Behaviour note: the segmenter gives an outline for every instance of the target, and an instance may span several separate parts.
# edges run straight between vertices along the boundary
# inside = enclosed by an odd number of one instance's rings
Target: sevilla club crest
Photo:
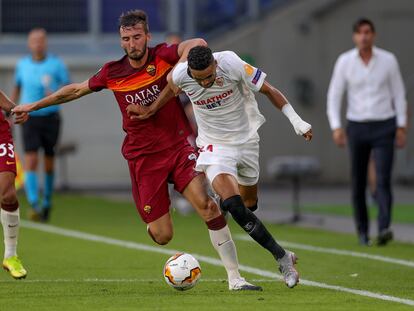
[[[222,77],[218,77],[215,79],[215,83],[220,87],[222,87],[224,83],[224,78]]]

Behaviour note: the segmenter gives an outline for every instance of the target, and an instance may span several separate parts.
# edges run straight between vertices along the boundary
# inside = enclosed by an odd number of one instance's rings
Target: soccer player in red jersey
[[[176,190],[181,193],[192,205],[207,225],[212,244],[219,254],[228,275],[229,290],[261,290],[261,287],[250,284],[241,277],[238,270],[237,252],[225,219],[214,202],[207,194],[205,176],[194,171],[194,167],[197,157],[195,150],[187,141],[191,130],[182,108],[177,99],[173,98],[156,114],[144,121],[129,117],[125,107],[131,104],[147,107],[153,103],[167,84],[166,76],[179,61],[185,61],[189,50],[194,46],[207,44],[203,39],[186,40],[178,45],[160,44],[154,47],[146,46],[151,38],[148,28],[147,17],[144,11],[134,10],[121,15],[119,26],[121,45],[126,55],[119,60],[107,63],[89,80],[68,85],[39,101],[15,108],[13,112],[29,112],[52,105],[65,103],[105,88],[112,90],[117,101],[123,117],[123,129],[127,133],[121,150],[128,163],[131,177],[133,197],[140,216],[147,225],[148,234],[157,244],[166,245],[173,237],[173,227],[169,210],[170,202],[167,186],[169,182],[174,184]]]
[[[8,271],[13,278],[18,279],[26,278],[27,273],[16,253],[20,220],[19,213],[19,206],[15,188],[16,166],[14,147],[10,126],[4,116],[0,111],[0,179],[1,211],[1,222],[3,227],[5,248],[4,253],[3,268]],[[0,106],[2,110],[10,113],[15,104],[0,90]],[[22,123],[28,120],[28,113],[16,113],[15,123]]]

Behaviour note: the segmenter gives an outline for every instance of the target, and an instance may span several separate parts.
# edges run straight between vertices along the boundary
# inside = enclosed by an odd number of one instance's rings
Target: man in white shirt
[[[397,60],[393,54],[389,52],[374,46],[375,32],[374,24],[369,19],[360,19],[353,25],[353,38],[356,48],[341,54],[336,62],[329,88],[327,98],[327,113],[335,144],[343,148],[348,141],[351,156],[352,194],[354,213],[360,244],[365,245],[370,245],[369,234],[369,221],[366,203],[366,191],[368,163],[371,151],[374,155],[377,180],[375,197],[379,207],[378,228],[378,245],[385,245],[394,237],[390,229],[392,201],[391,182],[391,175],[395,144],[400,148],[404,147],[406,140],[406,108],[405,91]],[[346,117],[348,122],[346,132],[343,128],[340,115],[342,98],[345,91],[347,95],[347,108]]]
[[[307,140],[311,140],[312,136],[311,126],[299,117],[282,93],[265,81],[266,73],[242,61],[234,52],[228,51],[213,53],[208,47],[198,46],[191,49],[188,56],[188,62],[177,64],[169,78],[169,84],[177,95],[181,90],[188,95],[192,103],[198,127],[197,146],[201,149],[196,165],[196,170],[204,172],[209,180],[216,194],[220,197],[222,210],[231,214],[233,218],[255,241],[270,252],[279,263],[279,269],[284,277],[286,285],[291,288],[298,284],[299,276],[294,266],[296,259],[295,254],[282,248],[274,239],[253,212],[257,207],[257,184],[259,176],[259,137],[257,130],[266,121],[260,113],[253,92],[260,92],[266,95],[275,107],[281,110],[289,119],[298,135],[302,135]],[[169,95],[164,90],[156,102],[147,108],[147,116],[159,108]],[[142,107],[130,106],[126,109],[132,114],[136,113],[141,114]]]

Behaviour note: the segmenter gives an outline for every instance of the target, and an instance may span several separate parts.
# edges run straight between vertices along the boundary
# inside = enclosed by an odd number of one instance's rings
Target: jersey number
[[[14,158],[14,148],[13,144],[7,143],[8,144],[2,143],[4,144],[0,144],[0,157],[7,155],[8,156],[12,158]]]

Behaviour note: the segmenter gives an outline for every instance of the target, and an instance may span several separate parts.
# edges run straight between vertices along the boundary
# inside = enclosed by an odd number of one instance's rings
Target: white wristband
[[[295,131],[297,135],[302,135],[306,133],[310,130],[311,130],[311,125],[308,123],[302,120],[300,117],[289,103],[286,103],[282,108],[282,112],[289,120],[293,126]]]

